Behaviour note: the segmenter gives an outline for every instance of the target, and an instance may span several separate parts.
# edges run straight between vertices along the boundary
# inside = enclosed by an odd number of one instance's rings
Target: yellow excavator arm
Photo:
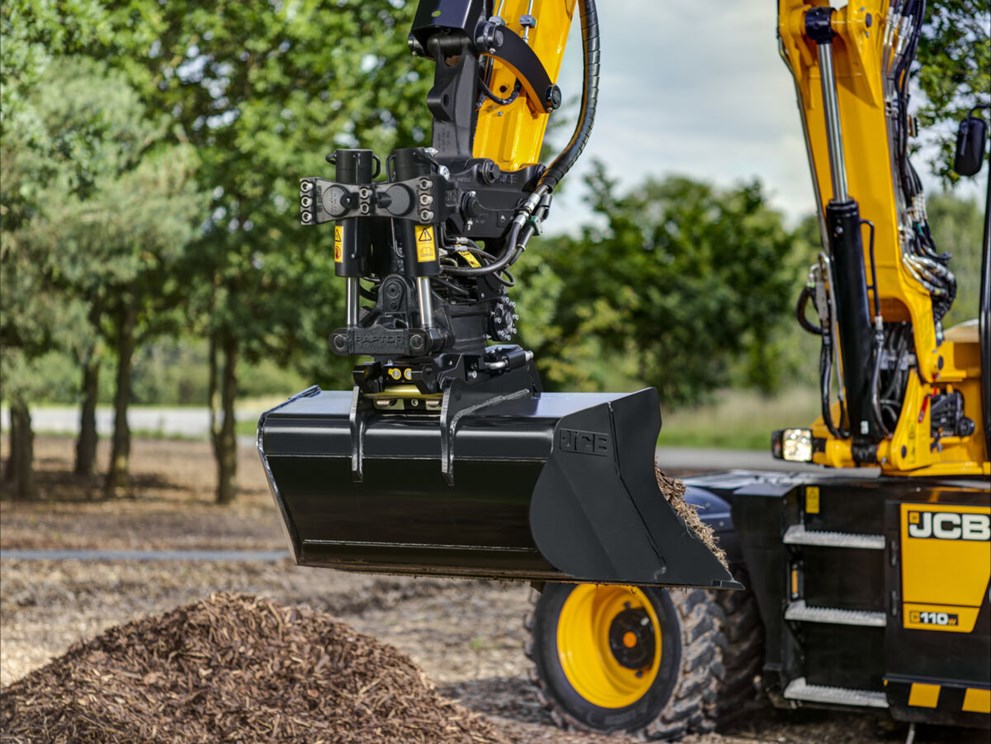
[[[986,401],[982,403],[981,345],[976,326],[945,331],[941,322],[954,299],[956,281],[947,255],[940,253],[929,230],[923,189],[906,153],[914,124],[908,110],[908,78],[923,21],[925,2],[873,0],[848,4],[838,11],[821,1],[779,0],[778,31],[781,54],[793,75],[821,218],[824,250],[813,269],[798,312],[804,324],[823,338],[822,381],[823,415],[810,430],[778,431],[778,453],[835,467],[879,466],[884,473],[911,475],[989,475]],[[818,310],[819,325],[806,322],[807,304]]]

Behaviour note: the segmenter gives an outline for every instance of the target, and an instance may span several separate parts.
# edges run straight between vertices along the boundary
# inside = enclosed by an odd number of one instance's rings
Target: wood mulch
[[[163,742],[388,742],[506,742],[511,740],[492,723],[437,694],[415,663],[396,649],[331,618],[329,614],[246,595],[220,593],[177,609],[111,628],[92,640],[72,646],[67,653],[0,691],[0,720],[6,741],[95,742],[124,741]]]

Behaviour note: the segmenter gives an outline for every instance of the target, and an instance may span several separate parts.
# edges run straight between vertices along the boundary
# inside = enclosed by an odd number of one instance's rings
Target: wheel
[[[764,629],[755,597],[749,588],[743,591],[710,591],[710,600],[717,607],[719,633],[716,641],[720,643],[722,670],[718,685],[714,686],[714,694],[707,708],[707,715],[719,728],[723,728],[756,704],[759,698],[759,690],[756,682],[762,666],[764,657]],[[746,587],[750,587],[750,580],[745,571],[739,569],[734,572],[734,577]]]
[[[548,584],[537,599],[526,624],[530,632],[527,653],[534,664],[534,679],[542,700],[556,722],[565,727],[604,732],[623,731],[639,733],[653,739],[676,739],[689,732],[712,730],[707,715],[706,699],[711,699],[712,679],[721,670],[717,623],[718,611],[705,591],[696,589],[666,591],[651,587]]]

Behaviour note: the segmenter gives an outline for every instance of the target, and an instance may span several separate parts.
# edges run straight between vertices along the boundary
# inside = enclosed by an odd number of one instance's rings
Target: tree
[[[522,332],[525,342],[534,347],[549,385],[577,384],[591,389],[620,381],[655,384],[667,405],[696,403],[711,390],[727,383],[733,358],[752,355],[748,368],[749,382],[767,391],[780,384],[770,342],[779,324],[787,320],[799,270],[796,239],[783,227],[781,215],[769,208],[757,182],[723,190],[679,176],[650,181],[622,196],[599,164],[588,180],[593,211],[604,219],[604,228],[585,227],[580,238],[563,237],[543,243],[528,259],[522,282],[541,287],[543,308],[537,307],[541,328],[524,321]]]
[[[991,11],[986,0],[938,0],[930,5],[920,39],[916,59],[918,67],[917,80],[925,99],[918,111],[919,125],[927,130],[943,123],[954,124],[952,128],[934,136],[941,155],[931,163],[934,172],[948,185],[959,178],[952,170],[956,122],[962,120],[972,107],[979,104],[991,104]]]
[[[201,236],[182,272],[195,283],[197,317],[210,342],[212,431],[218,470],[217,501],[228,502],[236,495],[234,407],[239,362],[269,357],[288,363],[314,347],[343,317],[340,282],[334,278],[328,233],[300,230],[297,215],[299,177],[332,172],[323,155],[336,147],[363,146],[383,152],[396,145],[426,142],[426,78],[411,69],[405,36],[414,6],[394,0],[341,0],[331,10],[316,2],[246,4],[226,0],[210,7],[188,0],[168,3],[110,2],[114,27],[128,30],[92,53],[114,60],[140,89],[150,109],[173,112],[176,139],[194,145],[203,163],[196,180],[212,199]],[[429,61],[420,68],[432,74]]]
[[[31,364],[50,348],[59,315],[56,298],[44,290],[41,274],[22,245],[9,233],[0,233],[0,361],[0,375],[3,381],[3,396],[9,402],[11,422],[9,458],[4,470],[4,479],[12,483],[14,499],[31,500],[37,497],[33,468],[33,435],[29,404],[39,392]]]
[[[29,403],[38,390],[32,364],[49,349],[59,335],[72,337],[66,326],[70,315],[45,285],[39,265],[17,236],[18,231],[34,217],[42,203],[44,186],[52,176],[52,142],[30,98],[53,58],[72,50],[75,44],[95,41],[104,30],[102,8],[97,0],[77,0],[70,11],[54,0],[11,0],[0,5],[0,127],[0,312],[0,369],[3,379],[3,395],[11,404],[10,458],[5,475],[16,483],[15,495],[19,498],[36,497],[32,468],[33,440]]]
[[[140,338],[166,329],[184,283],[170,271],[193,233],[195,215],[202,210],[202,201],[190,186],[196,158],[189,147],[160,147],[164,126],[148,117],[143,105],[123,75],[87,58],[66,58],[42,77],[29,101],[49,145],[43,173],[35,177],[39,190],[38,207],[14,234],[49,291],[60,293],[64,300],[86,308],[77,317],[77,331],[67,345],[83,361],[83,413],[76,472],[90,471],[95,444],[95,400],[99,368],[97,355],[100,335],[116,351],[117,363],[113,449],[106,487],[111,494],[127,486],[130,437],[127,421],[133,352]]]
[[[89,317],[96,319],[97,327],[116,352],[115,417],[113,444],[106,488],[110,496],[128,487],[130,436],[126,415],[131,395],[131,377],[134,352],[140,340],[176,326],[174,310],[183,294],[182,278],[172,270],[192,236],[195,225],[192,218],[199,211],[201,200],[191,184],[195,157],[188,149],[172,147],[146,157],[132,170],[101,186],[89,198],[67,200],[50,220],[39,220],[26,231],[25,240],[49,260],[47,268],[59,286],[88,301]]]

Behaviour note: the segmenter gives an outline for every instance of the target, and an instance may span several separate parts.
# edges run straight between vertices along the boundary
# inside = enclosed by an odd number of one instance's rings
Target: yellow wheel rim
[[[641,589],[631,586],[603,586],[585,584],[576,586],[565,601],[558,618],[557,637],[558,656],[564,673],[571,686],[589,703],[604,708],[623,708],[636,702],[646,694],[656,679],[661,662],[662,646],[661,628],[655,609]]]

